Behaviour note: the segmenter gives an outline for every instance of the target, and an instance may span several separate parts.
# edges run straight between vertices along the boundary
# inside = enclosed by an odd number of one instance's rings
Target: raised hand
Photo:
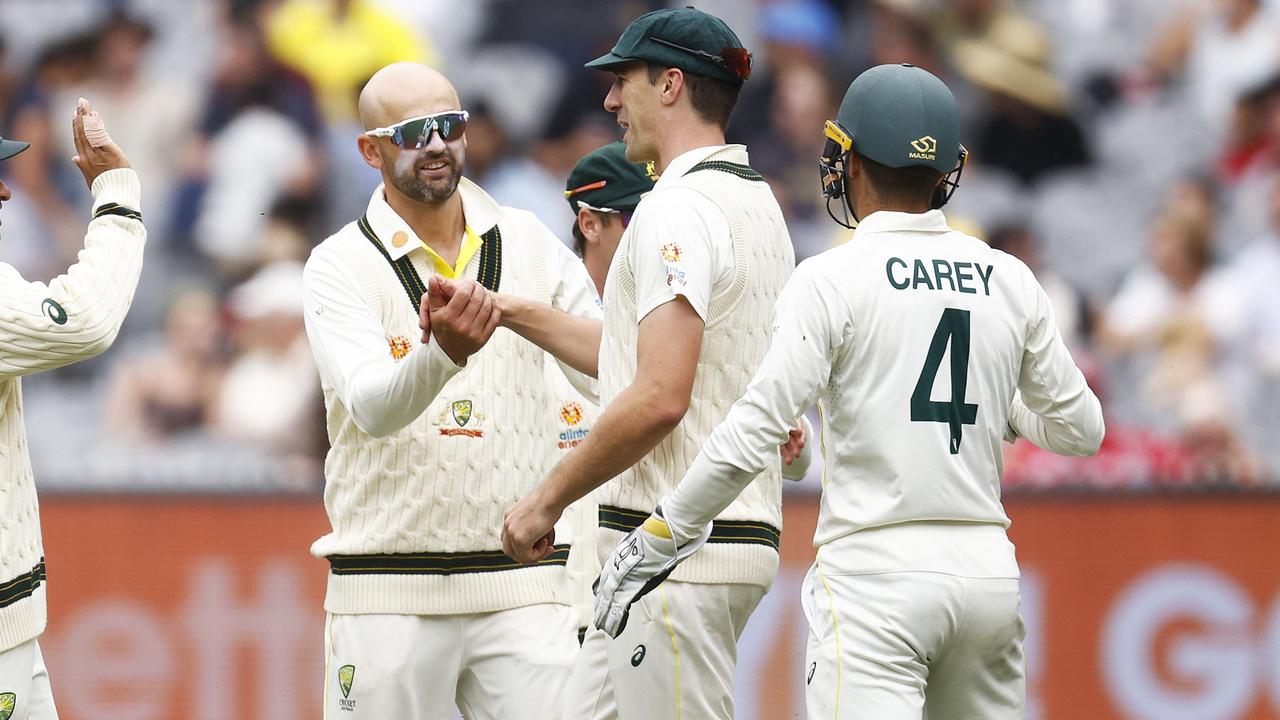
[[[131,167],[123,151],[111,139],[100,115],[92,109],[89,102],[80,97],[72,120],[73,138],[77,152],[72,161],[81,171],[90,189],[98,176],[109,170]]]

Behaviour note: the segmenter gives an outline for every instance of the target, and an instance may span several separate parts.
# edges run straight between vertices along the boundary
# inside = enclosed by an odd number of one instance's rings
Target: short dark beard
[[[391,183],[401,194],[418,201],[428,203],[438,203],[446,201],[453,196],[462,176],[461,164],[449,151],[421,158],[415,162],[410,172],[404,175],[394,174],[389,177]],[[417,172],[421,167],[441,160],[447,161],[452,172],[443,183],[430,183],[419,178]]]

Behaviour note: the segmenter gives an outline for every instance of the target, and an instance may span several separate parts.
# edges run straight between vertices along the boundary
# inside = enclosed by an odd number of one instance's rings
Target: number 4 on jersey
[[[950,308],[944,310],[933,336],[924,365],[911,398],[911,422],[946,422],[950,429],[950,454],[958,454],[962,436],[962,425],[975,425],[978,405],[964,402],[967,385],[967,373],[970,350],[970,311]],[[932,388],[948,344],[951,345],[950,363],[951,397],[946,403],[931,400]]]

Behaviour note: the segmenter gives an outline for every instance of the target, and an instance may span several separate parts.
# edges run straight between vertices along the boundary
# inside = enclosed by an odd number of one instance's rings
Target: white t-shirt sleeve
[[[633,219],[629,258],[636,281],[637,323],[656,308],[680,296],[684,297],[705,323],[717,280],[725,276],[723,265],[732,263],[728,223],[722,211],[703,195],[691,190],[670,189],[646,195]]]
[[[1017,432],[1041,448],[1062,455],[1090,455],[1097,451],[1105,432],[1101,406],[1067,349],[1055,322],[1048,298],[1029,270],[1024,267],[1024,294],[1030,310],[1018,385],[1019,395],[1015,397],[1010,410],[1010,423]]]

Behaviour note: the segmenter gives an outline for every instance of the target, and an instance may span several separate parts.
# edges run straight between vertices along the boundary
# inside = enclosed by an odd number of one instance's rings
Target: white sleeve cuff
[[[93,206],[95,211],[101,206],[112,203],[141,212],[141,190],[140,181],[136,172],[130,168],[122,168],[105,171],[94,180],[91,190],[94,200]]]

